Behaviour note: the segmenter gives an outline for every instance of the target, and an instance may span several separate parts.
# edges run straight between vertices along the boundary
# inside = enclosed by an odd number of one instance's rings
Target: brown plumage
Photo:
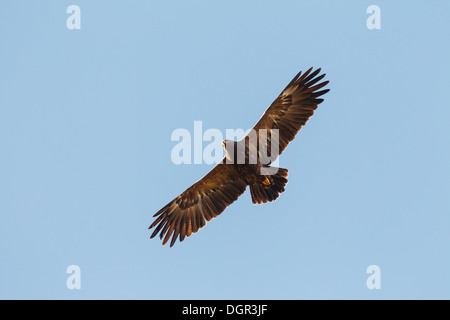
[[[155,214],[156,219],[148,229],[156,227],[151,236],[152,238],[159,234],[164,246],[172,236],[170,244],[172,247],[178,237],[180,242],[206,225],[206,222],[219,215],[242,194],[249,185],[253,203],[258,204],[276,200],[284,190],[287,182],[288,170],[279,168],[270,174],[266,174],[261,170],[269,168],[271,162],[266,163],[259,160],[260,151],[257,147],[259,142],[270,151],[273,138],[271,134],[267,134],[267,140],[260,137],[261,129],[271,130],[278,129],[279,156],[313,114],[317,107],[323,100],[318,98],[330,90],[321,90],[329,81],[318,82],[324,78],[325,74],[318,76],[320,69],[313,71],[311,67],[305,74],[298,73],[272,104],[253,128],[257,135],[257,142],[250,142],[248,136],[240,141],[231,143],[226,145],[226,151],[233,147],[233,159],[227,152],[227,156],[205,176],[169,203]],[[240,163],[237,159],[239,150],[245,150],[245,163]],[[253,149],[258,155],[256,163],[249,161]],[[238,149],[238,145],[244,145],[244,149]]]

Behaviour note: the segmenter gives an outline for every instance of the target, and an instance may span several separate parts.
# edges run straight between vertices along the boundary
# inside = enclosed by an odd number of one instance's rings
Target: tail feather
[[[254,184],[250,185],[250,189],[252,198],[252,202],[255,204],[259,204],[273,201],[277,199],[281,193],[285,191],[285,187],[287,183],[288,169],[278,168],[277,173],[273,175],[261,176],[262,179],[255,182]]]

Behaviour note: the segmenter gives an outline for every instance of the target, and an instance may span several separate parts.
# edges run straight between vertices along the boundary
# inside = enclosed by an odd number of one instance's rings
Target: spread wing
[[[165,206],[153,216],[158,218],[152,223],[149,229],[156,227],[150,238],[152,238],[159,234],[165,245],[173,233],[170,245],[172,247],[179,235],[180,242],[206,225],[206,222],[218,216],[246,190],[247,184],[242,176],[238,173],[233,165],[227,165],[223,160],[205,176]]]
[[[267,138],[265,144],[266,150],[270,155],[271,147],[271,137],[269,129],[278,129],[279,145],[278,155],[280,155],[287,146],[294,138],[303,125],[305,125],[323,99],[317,98],[328,92],[329,89],[318,91],[330,82],[329,81],[319,82],[325,77],[325,73],[317,77],[321,70],[320,68],[311,73],[313,68],[311,68],[303,74],[300,71],[276,99],[266,111],[253,129],[260,141],[260,129],[267,129]]]

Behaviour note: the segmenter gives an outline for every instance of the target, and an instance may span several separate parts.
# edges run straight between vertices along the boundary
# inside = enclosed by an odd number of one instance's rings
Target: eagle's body
[[[172,235],[171,246],[175,243],[177,237],[181,241],[204,226],[206,222],[218,216],[246,190],[249,185],[253,203],[258,204],[276,200],[285,189],[287,183],[288,169],[270,167],[272,160],[281,154],[288,144],[313,114],[317,106],[324,100],[317,98],[330,90],[317,91],[326,85],[328,81],[317,84],[325,75],[318,76],[320,69],[311,73],[312,67],[304,74],[299,73],[288,85],[267,110],[252,130],[255,135],[248,135],[239,142],[224,140],[225,158],[204,177],[198,181],[156,213],[156,219],[149,228],[157,227],[151,235],[152,238],[159,233],[164,245]],[[274,146],[278,147],[275,154],[271,154]]]

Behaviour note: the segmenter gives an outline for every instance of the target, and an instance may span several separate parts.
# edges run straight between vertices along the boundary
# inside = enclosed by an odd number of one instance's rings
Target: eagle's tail
[[[281,193],[285,191],[285,187],[287,183],[288,169],[278,168],[277,173],[272,175],[261,175],[261,179],[259,179],[254,183],[250,185],[250,189],[253,203],[258,204],[265,203],[269,201],[273,201],[277,199]]]

